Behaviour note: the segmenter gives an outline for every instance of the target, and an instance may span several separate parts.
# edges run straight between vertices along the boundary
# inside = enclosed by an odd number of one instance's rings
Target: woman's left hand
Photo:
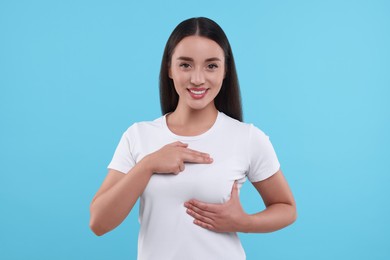
[[[245,219],[248,215],[244,211],[240,203],[238,191],[237,182],[234,182],[232,190],[230,199],[226,203],[220,204],[205,203],[193,199],[185,203],[184,205],[187,209],[187,213],[193,217],[194,217],[194,224],[209,230],[217,232],[238,232],[243,231],[243,226],[245,222]]]

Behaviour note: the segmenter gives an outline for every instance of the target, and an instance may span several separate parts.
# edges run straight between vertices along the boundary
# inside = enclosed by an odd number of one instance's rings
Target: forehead
[[[223,60],[224,58],[224,53],[222,48],[214,41],[204,37],[198,36],[189,36],[182,39],[177,45],[173,53],[172,58],[178,57],[182,56],[191,57],[195,59],[207,59],[211,57],[217,57]]]

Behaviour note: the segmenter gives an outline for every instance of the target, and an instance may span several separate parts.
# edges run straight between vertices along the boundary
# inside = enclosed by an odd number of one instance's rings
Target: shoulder
[[[163,124],[164,116],[163,116],[151,121],[142,121],[134,123],[129,127],[127,129],[124,134],[130,136],[136,134],[147,134],[151,132],[157,131],[161,129]]]
[[[222,113],[222,119],[221,128],[225,136],[229,138],[229,140],[233,140],[236,142],[240,142],[248,147],[248,148],[252,147],[256,147],[259,149],[263,149],[264,146],[270,146],[270,140],[269,136],[256,126],[254,124],[250,123],[241,122]]]
[[[252,123],[245,123],[230,117],[221,112],[222,124],[225,129],[229,129],[229,131],[239,132],[248,135],[246,136],[251,136],[252,134],[259,135],[265,135],[263,131]]]

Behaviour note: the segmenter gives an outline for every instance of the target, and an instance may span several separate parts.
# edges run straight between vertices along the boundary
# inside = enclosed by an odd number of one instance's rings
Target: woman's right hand
[[[153,173],[170,173],[177,174],[184,170],[184,165],[186,162],[191,163],[199,163],[208,164],[214,162],[208,154],[193,150],[188,148],[188,145],[180,142],[175,142],[164,146],[160,149],[146,156],[138,163],[126,174],[111,169],[99,190],[96,194],[91,204],[91,214],[90,225],[92,230],[98,235],[102,235],[113,229],[122,222],[129,213],[144,190],[148,183]]]
[[[194,150],[188,148],[188,144],[187,144],[178,141],[164,146],[160,149],[146,156],[145,158],[147,161],[146,165],[148,165],[153,173],[169,173],[178,174],[183,171],[185,167],[184,163],[196,163],[209,164],[213,162],[213,160],[209,154]]]

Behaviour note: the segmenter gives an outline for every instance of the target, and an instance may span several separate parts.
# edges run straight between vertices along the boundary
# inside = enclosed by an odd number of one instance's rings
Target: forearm
[[[157,151],[147,155],[131,169],[129,173],[123,176],[121,173],[109,173],[91,204],[90,210],[91,214],[90,226],[96,235],[102,235],[119,225],[127,216],[146,187],[150,179],[154,173],[169,174],[178,174],[184,170],[184,163],[202,163],[207,164],[212,163],[212,160],[208,154],[186,148],[189,145],[179,142],[175,142],[166,145]]]
[[[272,232],[283,228],[293,223],[296,219],[296,210],[295,205],[288,204],[282,203],[276,203],[268,207],[263,211],[255,214],[247,215],[242,222],[241,232],[250,233],[263,233]]]
[[[116,227],[125,219],[146,187],[153,173],[147,166],[147,162],[141,161],[133,167],[121,180],[112,187],[98,196],[92,201],[90,209],[91,215],[91,229],[98,235],[103,235]]]

